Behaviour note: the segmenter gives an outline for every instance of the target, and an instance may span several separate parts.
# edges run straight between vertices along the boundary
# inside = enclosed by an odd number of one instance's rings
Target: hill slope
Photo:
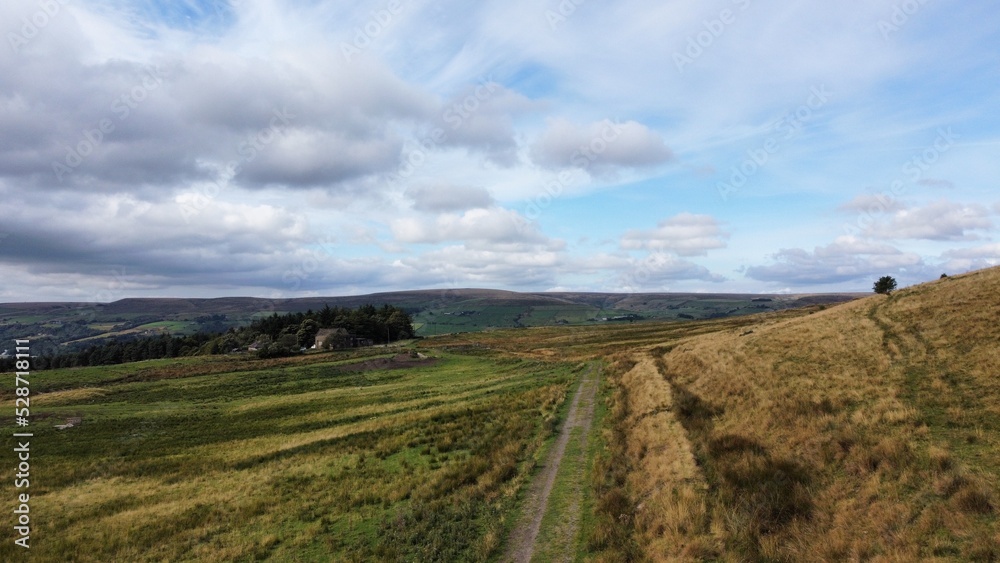
[[[0,303],[0,340],[31,338],[38,353],[53,351],[59,344],[90,345],[101,339],[169,332],[175,335],[224,331],[231,327],[247,324],[253,318],[274,313],[317,311],[325,306],[354,308],[367,304],[388,304],[406,309],[413,316],[418,336],[502,328],[591,324],[642,319],[691,320],[735,316],[797,307],[815,303],[839,303],[858,297],[851,294],[797,295],[651,294],[573,293],[527,293],[482,289],[445,289],[405,291],[355,296],[268,299],[241,297],[206,299],[131,298],[108,303]]]
[[[874,296],[790,320],[762,320],[758,325],[679,340],[667,346],[651,347],[617,380],[628,400],[629,416],[623,420],[629,434],[630,494],[638,505],[634,526],[638,542],[653,559],[721,557],[779,560],[926,559],[935,557],[990,560],[1000,557],[1000,529],[997,522],[1000,439],[1000,267],[907,288],[890,297]]]

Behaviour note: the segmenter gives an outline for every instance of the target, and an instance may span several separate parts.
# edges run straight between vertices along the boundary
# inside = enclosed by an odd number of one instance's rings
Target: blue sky
[[[589,2],[584,0],[480,2],[283,2],[275,0],[14,2],[0,6],[0,194],[10,203],[0,225],[0,301],[106,301],[135,296],[313,296],[424,288],[482,287],[517,290],[772,292],[868,291],[877,277],[893,274],[902,286],[1000,263],[1000,158],[1000,16],[987,1],[917,0],[765,3],[754,0]]]

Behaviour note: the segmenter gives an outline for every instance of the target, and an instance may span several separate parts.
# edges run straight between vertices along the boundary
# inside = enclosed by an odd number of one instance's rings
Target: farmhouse
[[[316,335],[315,341],[312,347],[314,349],[318,349],[323,347],[325,343],[328,343],[328,347],[334,349],[338,349],[351,347],[351,338],[349,332],[343,328],[334,328],[332,329],[320,329]]]
[[[321,329],[318,331],[312,348],[317,349],[325,347],[332,349],[343,349],[357,347],[371,346],[375,343],[369,338],[359,337],[350,333],[347,329],[341,328],[335,328],[331,329]]]

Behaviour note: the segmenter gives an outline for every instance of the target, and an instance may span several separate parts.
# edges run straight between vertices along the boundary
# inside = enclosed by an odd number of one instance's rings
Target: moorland
[[[383,347],[314,352],[287,358],[212,356],[166,359],[110,366],[38,371],[32,379],[32,561],[293,560],[498,561],[510,557],[538,560],[623,561],[995,560],[1000,557],[1000,530],[997,519],[1000,466],[1000,267],[840,303],[815,303],[729,316],[696,315],[630,322],[585,322],[467,332],[452,330]],[[2,528],[1,559],[24,559],[10,526]],[[2,419],[5,451],[12,451],[13,416]],[[14,413],[13,387],[3,386],[1,408]],[[14,502],[13,482],[5,480],[0,495]]]

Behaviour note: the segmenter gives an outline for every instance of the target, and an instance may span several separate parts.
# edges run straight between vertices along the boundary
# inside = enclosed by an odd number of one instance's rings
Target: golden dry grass
[[[705,495],[707,487],[703,474],[698,467],[684,428],[676,417],[675,401],[669,385],[659,373],[652,358],[642,358],[635,366],[621,377],[621,385],[628,390],[629,413],[625,420],[626,453],[629,466],[633,469],[628,476],[627,486],[633,497],[638,500],[634,522],[637,540],[651,552],[678,554],[702,548],[708,540],[704,534],[707,530]]]
[[[997,477],[1000,455],[996,434],[1000,425],[1000,269],[992,269],[905,289],[889,297],[874,296],[797,318],[761,319],[758,324],[681,340],[667,349],[652,349],[621,382],[636,407],[656,410],[659,423],[637,423],[638,412],[628,418],[632,500],[638,505],[635,529],[646,556],[653,560],[719,558],[726,560],[872,560],[895,561],[939,558],[988,559],[1000,555],[997,520]],[[672,448],[674,458],[685,458],[691,451],[699,464],[692,472],[678,471],[675,459],[646,465],[636,451],[657,455]],[[650,513],[648,491],[677,491],[657,502],[657,511]],[[701,470],[708,487],[690,485]],[[669,414],[658,411],[670,404]]]

